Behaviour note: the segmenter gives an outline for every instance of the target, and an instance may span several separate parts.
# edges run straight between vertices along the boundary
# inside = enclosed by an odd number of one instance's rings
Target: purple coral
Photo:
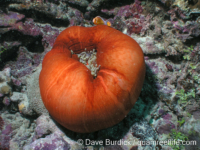
[[[165,65],[168,70],[169,71],[173,71],[172,65],[168,64]]]
[[[167,114],[163,116],[163,118],[166,123],[170,123],[170,119],[173,117],[169,114]]]
[[[0,92],[0,97],[3,97],[5,95],[1,93]]]
[[[140,6],[141,2],[139,0],[135,0],[135,3],[130,5],[126,5],[121,7],[120,8],[117,12],[116,16],[127,17],[135,17],[136,15],[140,15],[142,13],[143,9],[141,5]],[[105,10],[105,9],[101,11],[103,12],[108,12]],[[110,11],[113,13],[115,13],[115,11],[113,10]]]
[[[151,39],[147,39],[146,42],[146,48],[148,49],[149,53],[156,53],[154,52],[158,51],[158,49],[155,45],[153,40]]]
[[[70,148],[69,144],[58,134],[54,133],[52,134],[45,137],[46,138],[39,139],[35,141],[29,145],[26,146],[22,149],[27,150],[31,149],[34,150],[42,150],[40,149],[47,150],[55,150],[56,148],[58,149],[69,150]]]
[[[133,14],[137,13],[135,14],[142,13],[143,9],[140,4],[142,3],[138,0],[135,0],[135,2],[131,7],[131,11]]]
[[[2,130],[4,125],[4,122],[1,116],[0,117],[0,130]]]
[[[130,22],[130,26],[131,25],[128,30],[128,31],[130,34],[135,33],[136,34],[140,34],[141,30],[142,30],[142,26],[141,25],[140,26],[141,22],[137,23],[139,22]]]
[[[3,104],[7,106],[11,105],[10,104],[10,98],[6,96],[6,97],[3,98]]]
[[[157,130],[159,134],[164,134],[162,133],[167,134],[171,133],[171,130],[175,128],[175,125],[172,123],[168,123],[170,124],[166,124],[159,126],[159,128]]]
[[[194,37],[198,37],[200,34],[200,22],[199,24],[198,19],[195,21],[189,21],[183,22],[185,21],[181,20],[182,19],[188,19],[188,16],[181,10],[179,10],[181,9],[177,7],[168,11],[168,14],[170,14],[170,18],[172,23],[174,27],[174,28],[178,30],[178,32],[176,32],[176,36],[184,42],[189,39],[192,39]],[[181,19],[178,20],[176,19],[178,18],[180,17]]]
[[[142,3],[138,0],[135,0],[135,3],[129,6],[128,5],[120,8],[119,12],[118,12],[117,16],[124,16],[126,18],[130,18],[128,19],[127,19],[126,23],[128,26],[128,33],[130,34],[134,33],[136,34],[140,34],[141,31],[143,27],[143,22],[145,21],[141,14],[143,10],[142,6],[140,4]]]
[[[175,128],[175,125],[171,122],[172,116],[173,115],[171,115],[167,113],[168,114],[163,115],[162,117],[164,121],[164,122],[160,120],[158,124],[158,127],[156,127],[158,132],[158,133],[163,134],[163,133],[167,134],[171,132],[172,131],[170,130]],[[161,109],[160,111],[159,109],[159,114],[161,111],[161,114],[165,113],[165,111]]]
[[[41,56],[40,54],[36,54],[28,52],[26,48],[24,47],[20,47],[19,49],[17,61],[15,62],[10,62],[5,66],[7,67],[8,65],[11,69],[11,74],[16,77],[21,77],[26,75],[32,73],[33,69],[39,65],[40,64]],[[13,80],[15,84],[20,84],[20,82],[14,79],[15,80]]]
[[[166,113],[165,110],[161,109],[160,108],[159,113],[160,115],[164,115]]]
[[[12,128],[10,124],[9,125],[8,124],[2,132],[0,136],[0,142],[1,146],[0,144],[0,149],[9,149],[9,142],[11,139]]]
[[[7,29],[10,30],[17,30],[21,32],[25,35],[29,35],[34,37],[41,36],[43,37],[42,41],[44,45],[45,44],[47,43],[52,46],[53,46],[53,44],[56,38],[59,34],[59,30],[53,28],[49,25],[42,26],[37,24],[32,20],[34,19],[29,19],[31,18],[27,19],[26,20],[23,24],[23,22],[17,22],[16,24],[12,24],[12,26]]]
[[[1,14],[0,15],[0,26],[12,26],[13,25],[20,20],[22,20],[25,16],[21,14],[10,11],[9,12],[8,14],[3,14],[5,13]]]
[[[135,2],[134,3],[130,5],[126,5],[119,8],[111,9],[112,10],[103,9],[100,11],[108,15],[112,15],[116,16],[114,18],[109,20],[110,21],[111,21],[113,26],[117,29],[122,31],[126,26],[128,28],[128,32],[129,34],[136,33],[134,34],[139,34],[146,25],[145,21],[145,17],[141,14],[143,11],[143,7],[142,9],[141,3],[139,0],[135,0]]]
[[[197,55],[200,50],[200,43],[197,43],[197,44],[192,51],[190,55],[193,60],[194,60],[195,56],[199,56]],[[198,60],[197,59],[197,61],[198,61]]]
[[[13,77],[11,78],[14,85],[17,86],[21,86],[22,82],[21,84],[21,81]]]

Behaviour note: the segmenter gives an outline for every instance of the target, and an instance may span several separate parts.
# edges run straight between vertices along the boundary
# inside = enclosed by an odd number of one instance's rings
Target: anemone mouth
[[[77,55],[79,59],[79,63],[80,62],[83,64],[91,71],[91,74],[95,80],[96,76],[97,78],[97,74],[99,70],[101,65],[98,65],[96,60],[97,58],[97,51],[94,49],[90,51],[87,51],[86,47],[85,50],[85,51],[78,54]],[[74,54],[73,50],[71,50],[71,54]]]

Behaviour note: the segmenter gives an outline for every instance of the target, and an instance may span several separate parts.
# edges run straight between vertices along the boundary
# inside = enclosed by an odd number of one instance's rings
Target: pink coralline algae
[[[29,35],[34,37],[38,36],[42,36],[43,37],[42,40],[43,44],[49,43],[52,47],[53,45],[53,44],[56,38],[59,34],[59,31],[57,29],[53,29],[51,26],[47,25],[42,26],[38,25],[35,23],[34,23],[33,19],[27,19],[24,23],[20,22],[19,22],[9,29],[12,30],[17,30],[21,32],[25,35]]]
[[[135,1],[134,3],[130,5],[122,6],[118,11],[116,15],[117,16],[121,16],[121,17],[123,16],[127,18],[136,16],[136,18],[138,14],[139,15],[142,13],[143,9],[141,6],[141,2],[139,0],[135,0]]]
[[[191,58],[193,62],[198,62],[200,60],[200,56],[198,55],[200,51],[200,42],[198,42],[192,51],[190,55]]]
[[[172,69],[176,69],[179,66],[172,66],[172,64],[172,63],[165,61],[160,60],[162,59],[158,59],[153,61],[151,60],[145,60],[146,63],[149,68],[151,68],[152,71],[156,78],[155,84],[156,84],[158,90],[160,91],[158,95],[163,96],[164,96],[168,99],[167,97],[170,97],[171,95],[174,91],[174,86],[172,82],[171,84],[171,77],[173,73],[172,71],[168,71],[168,68],[165,66],[168,65],[172,67],[174,68]]]
[[[13,77],[11,77],[13,85],[17,86],[21,86],[22,85],[21,81]]]
[[[178,37],[183,41],[187,40],[188,39],[192,39],[194,37],[198,37],[200,34],[200,23],[199,23],[195,21],[188,21],[185,23],[182,21],[174,21],[173,24],[174,24],[174,28],[178,29],[179,32],[176,33],[177,37]]]
[[[8,63],[5,67],[8,67],[8,65],[11,69],[11,74],[15,77],[20,77],[24,76],[33,72],[34,68],[38,66],[40,63],[41,59],[41,55],[28,52],[26,48],[24,47],[20,47],[18,52],[18,56],[16,62],[12,61]],[[13,80],[16,85],[21,84],[17,82],[19,81]]]
[[[41,36],[43,37],[42,42],[43,40],[43,44],[47,43],[52,46],[56,38],[59,34],[59,32],[58,30],[51,27],[52,26],[46,25],[42,26],[37,24],[32,20],[34,19],[27,18],[25,22],[23,22],[20,20],[24,18],[24,15],[18,13],[12,12],[8,13],[10,14],[5,14],[1,15],[4,16],[1,18],[0,16],[0,26],[1,26],[5,27],[1,30],[0,29],[0,33],[4,33],[11,30],[16,30],[24,34],[25,35],[29,35],[34,37]],[[6,22],[5,20],[6,18]]]
[[[8,125],[6,125],[4,129],[5,130],[2,130],[0,137],[0,149],[9,149],[9,141],[11,140],[12,128],[10,124]]]
[[[0,117],[0,130],[2,130],[4,126],[4,122],[1,116]]]
[[[151,39],[147,38],[145,44],[148,51],[152,53],[156,53],[158,50],[158,48],[156,47],[154,42],[153,39]]]
[[[167,13],[170,14],[170,20],[173,21],[177,19],[178,18],[185,19],[189,19],[189,17],[187,13],[182,10],[178,7],[176,7],[174,8],[169,10]]]
[[[184,42],[189,39],[191,39],[195,37],[198,37],[200,34],[200,23],[197,18],[196,21],[184,21],[184,19],[188,19],[189,15],[188,17],[187,14],[186,14],[181,10],[177,7],[168,11],[168,14],[170,14],[170,18],[174,28],[177,29],[176,36]]]
[[[39,150],[43,149],[46,150],[44,149],[53,150],[58,148],[61,149],[66,150],[70,150],[70,145],[64,140],[63,139],[61,136],[55,133],[54,133],[50,135],[49,135],[44,138],[39,139],[35,141],[29,145],[26,146],[22,149],[27,150],[31,150],[29,149],[35,150]]]
[[[146,22],[145,24],[146,19],[145,18],[143,14],[142,16],[143,9],[139,0],[135,0],[135,2],[134,3],[130,5],[126,5],[119,8],[111,9],[112,10],[102,9],[101,12],[102,12],[109,15],[115,15],[115,16],[111,21],[114,27],[119,30],[123,30],[126,26],[128,29],[128,33],[130,34],[134,33],[139,35],[142,30],[144,26],[145,28]]]
[[[141,13],[142,13],[143,9],[141,6],[141,2],[139,0],[135,0],[135,2],[131,7],[131,11],[133,14],[133,16],[136,12],[136,14]]]
[[[163,116],[164,121],[167,123],[169,123],[169,119],[170,121],[172,117],[170,114],[167,114]]]
[[[175,125],[172,123],[168,123],[166,124],[160,125],[157,130],[157,132],[160,134],[164,134],[162,133],[167,134],[171,133],[171,130],[175,128]]]
[[[2,95],[4,94],[0,93],[0,98],[4,96]]]
[[[105,0],[93,0],[88,6],[86,9],[88,10],[86,11],[94,11],[98,9]]]
[[[173,69],[172,65],[166,64],[166,69],[167,67],[168,71],[173,71]]]
[[[7,14],[2,15],[5,17],[0,18],[0,22],[3,27],[0,31],[2,33],[9,31],[16,31],[16,30],[24,35],[26,35],[36,38],[41,41],[37,41],[35,43],[35,48],[39,42],[41,42],[45,49],[46,48],[52,46],[56,38],[59,34],[59,30],[54,28],[51,26],[47,24],[43,25],[38,24],[33,21],[33,19],[28,18],[24,20],[24,22],[19,19],[23,19],[24,16],[14,12],[11,12]],[[28,50],[23,50],[22,51],[22,46],[20,49],[19,46],[23,43],[15,41],[11,42],[6,42],[5,40],[2,45],[0,44],[1,47],[3,47],[3,51],[1,51],[0,56],[1,58],[2,56],[2,61],[7,58],[13,53],[16,53],[16,50],[19,48],[17,60],[16,62],[13,61],[6,65],[6,66],[10,66],[12,69],[12,75],[16,77],[21,77],[28,74],[32,73],[33,69],[39,65],[42,56],[40,54],[36,53],[35,54],[28,51],[29,49],[25,47],[23,48]],[[7,22],[11,22],[9,24],[5,24],[3,19],[7,19]],[[33,50],[38,50],[38,48],[37,48]]]
[[[0,26],[12,26],[16,23],[18,23],[16,22],[22,20],[25,16],[22,14],[17,13],[15,12],[11,12],[11,10],[8,14],[2,13],[0,15]]]
[[[162,133],[166,134],[168,134],[172,131],[171,130],[176,128],[176,124],[173,124],[175,123],[171,120],[173,119],[172,115],[168,113],[164,110],[163,109],[159,109],[158,114],[159,112],[159,118],[160,116],[161,120],[157,121],[156,126],[157,127],[155,127],[157,131],[159,134],[164,134]]]
[[[3,103],[4,105],[9,106],[10,104],[10,98],[6,96],[5,98],[4,96]]]
[[[140,34],[140,33],[142,29],[142,22],[139,17],[140,16],[136,16],[134,17],[138,19],[138,20],[131,22],[130,21],[130,25],[128,31],[131,35],[131,33]]]

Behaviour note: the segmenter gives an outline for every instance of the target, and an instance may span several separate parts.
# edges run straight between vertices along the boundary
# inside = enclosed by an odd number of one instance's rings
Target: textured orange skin
[[[65,29],[57,38],[51,51],[47,53],[43,60],[42,69],[39,79],[40,90],[42,99],[45,106],[54,119],[63,126],[70,130],[81,133],[87,133],[92,132],[112,126],[123,120],[134,105],[141,91],[145,75],[145,64],[142,50],[135,40],[124,34],[119,31],[105,25],[100,25],[92,27],[85,27],[75,26]],[[94,48],[97,50],[97,64],[101,66],[96,78],[94,79],[86,66],[79,62],[76,55],[71,55],[70,49],[77,53],[79,53],[85,50],[86,47],[88,52]]]

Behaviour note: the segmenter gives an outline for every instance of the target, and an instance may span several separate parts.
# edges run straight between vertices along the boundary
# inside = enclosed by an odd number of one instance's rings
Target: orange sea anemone
[[[92,132],[112,126],[123,120],[135,103],[140,93],[143,84],[145,73],[145,64],[142,50],[135,40],[124,34],[119,31],[105,25],[99,25],[92,27],[85,27],[75,26],[65,29],[57,38],[51,51],[45,55],[42,65],[42,70],[40,74],[39,81],[41,96],[44,104],[52,117],[63,126],[70,130],[81,133],[85,133]],[[100,67],[96,78],[93,78],[89,69],[83,64],[79,62],[76,54],[80,53],[86,50],[90,51],[94,49],[96,49],[97,53],[97,63]],[[73,49],[74,55],[70,54]]]

